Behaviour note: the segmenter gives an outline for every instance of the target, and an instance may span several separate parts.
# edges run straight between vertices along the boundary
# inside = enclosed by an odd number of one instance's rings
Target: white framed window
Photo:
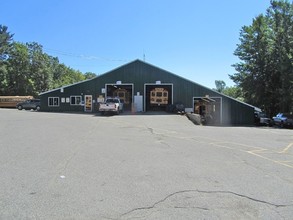
[[[82,96],[70,96],[70,105],[80,105],[82,100],[81,97]]]
[[[51,107],[59,107],[59,97],[48,97],[48,106]]]

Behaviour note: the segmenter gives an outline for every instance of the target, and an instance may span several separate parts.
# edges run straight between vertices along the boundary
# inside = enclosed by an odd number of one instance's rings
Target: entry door
[[[84,111],[87,112],[92,112],[92,95],[85,95],[85,107]]]
[[[137,96],[134,96],[134,103],[135,111],[138,112],[142,112],[143,110],[143,96],[139,95],[135,95]]]

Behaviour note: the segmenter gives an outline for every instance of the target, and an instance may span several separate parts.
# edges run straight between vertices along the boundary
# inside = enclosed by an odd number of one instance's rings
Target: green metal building
[[[131,111],[140,112],[164,110],[169,106],[179,103],[184,106],[186,111],[202,114],[208,113],[212,116],[215,123],[223,125],[244,125],[253,124],[254,120],[254,107],[248,104],[244,103],[205,87],[167,71],[147,63],[140,60],[136,60],[91,79],[49,91],[40,94],[42,111],[63,112],[70,112],[74,111],[83,112],[98,112],[98,108],[99,102],[103,102],[105,98],[116,96],[120,97],[124,102],[125,109]]]

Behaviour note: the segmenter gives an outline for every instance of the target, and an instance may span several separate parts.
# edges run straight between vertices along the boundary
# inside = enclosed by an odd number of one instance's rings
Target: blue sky
[[[212,0],[208,1],[198,0],[77,0],[17,0],[1,1],[0,24],[8,26],[8,30],[14,34],[14,40],[21,42],[36,42],[42,45],[45,52],[53,56],[57,56],[60,62],[82,72],[93,72],[97,74],[102,74],[136,59],[140,59],[171,72],[210,88],[215,88],[214,80],[224,80],[229,87],[235,84],[229,79],[228,74],[232,74],[236,71],[230,66],[239,60],[233,54],[239,41],[240,28],[245,25],[251,25],[253,18],[266,11],[270,4],[270,0]]]

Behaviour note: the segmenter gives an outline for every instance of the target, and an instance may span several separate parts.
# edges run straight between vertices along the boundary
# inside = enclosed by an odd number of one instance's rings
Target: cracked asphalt
[[[289,129],[282,129],[263,127],[224,127],[196,126],[184,116],[143,114],[137,115],[126,114],[110,117],[102,117],[92,114],[49,113],[28,111],[19,111],[15,109],[0,109],[0,219],[142,219],[292,219],[293,213],[293,131]]]

